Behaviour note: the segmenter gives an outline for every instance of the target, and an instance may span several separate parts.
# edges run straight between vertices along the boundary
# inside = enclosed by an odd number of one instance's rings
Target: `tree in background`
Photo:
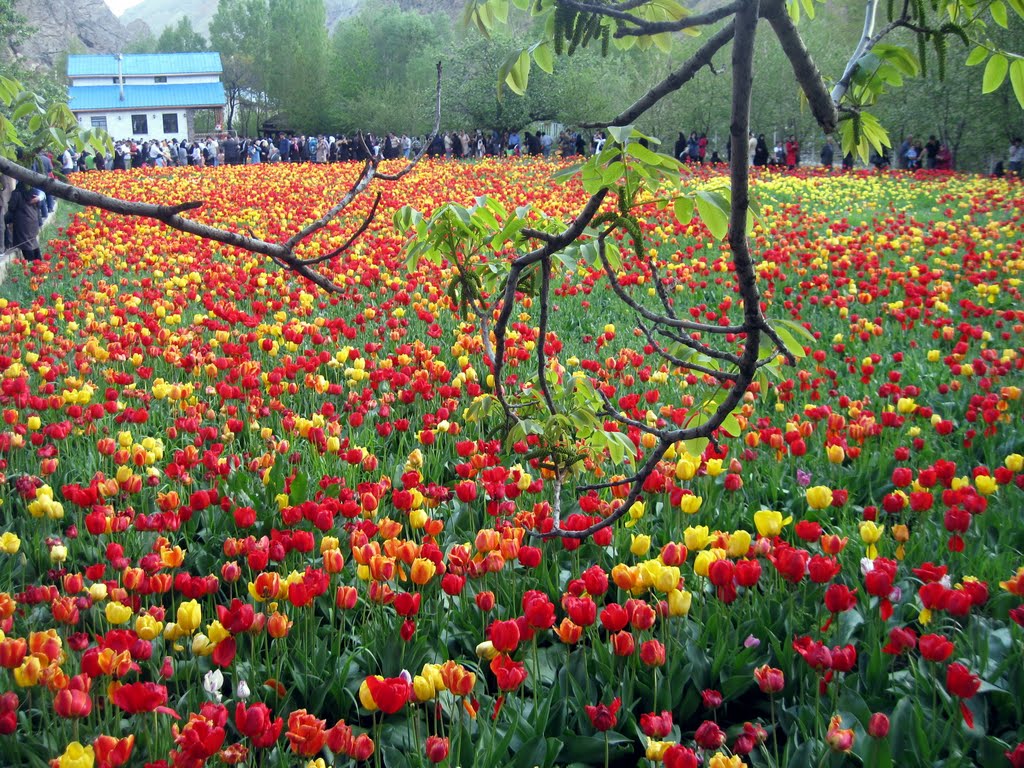
[[[268,9],[269,28],[272,32],[269,49],[264,52],[263,62],[268,92],[277,102],[294,127],[304,132],[326,131],[330,129],[329,106],[324,98],[328,42],[324,0],[269,0]]]
[[[220,0],[215,14],[210,23],[210,47],[221,54],[224,71],[222,76],[228,101],[227,122],[228,130],[235,127],[236,112],[257,111],[266,102],[267,74],[264,64],[266,52],[271,47],[271,30],[266,0]]]
[[[182,16],[175,25],[165,28],[160,34],[156,41],[156,47],[154,52],[199,52],[208,50],[208,44],[203,35],[194,29],[188,16]]]
[[[326,88],[332,130],[351,133],[358,129],[381,132],[390,130],[417,134],[429,131],[431,62],[439,59],[439,52],[448,48],[452,35],[450,19],[440,14],[424,14],[387,7],[377,1],[363,6],[357,15],[337,22],[330,41]],[[449,74],[449,84],[455,78]]]

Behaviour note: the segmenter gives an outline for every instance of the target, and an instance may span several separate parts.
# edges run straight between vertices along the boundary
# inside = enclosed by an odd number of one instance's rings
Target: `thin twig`
[[[551,258],[548,254],[541,261],[541,286],[539,332],[539,337],[536,350],[538,380],[546,404],[551,415],[557,414],[557,410],[548,387],[546,373],[546,355],[545,348],[547,331],[550,288]]]
[[[365,218],[362,224],[353,235],[348,238],[345,243],[332,251],[319,257],[308,259],[301,259],[300,263],[308,266],[312,266],[332,259],[348,250],[365,232],[374,219],[382,194],[378,192],[375,197],[368,214]]]
[[[544,245],[514,260],[511,265],[494,330],[495,335],[494,354],[494,392],[507,418],[511,421],[518,421],[518,417],[511,408],[504,394],[502,380],[505,352],[505,339],[508,325],[515,303],[515,296],[520,276],[525,268],[556,253],[578,238],[594,218],[608,192],[606,188],[594,193],[577,216],[562,232],[546,241]]]
[[[662,346],[655,338],[649,327],[640,322],[638,326],[644,334],[656,352],[668,362],[678,367],[711,376],[719,381],[736,381],[737,375],[733,373],[712,369],[696,363],[686,361],[674,355]]]
[[[619,38],[629,36],[643,36],[657,34],[665,32],[677,32],[696,27],[709,25],[735,14],[739,4],[734,2],[702,14],[695,14],[676,21],[654,22],[640,20],[640,25],[634,28],[624,27],[616,31],[615,36]]]
[[[735,23],[731,21],[709,38],[693,56],[647,92],[632,105],[612,120],[604,122],[583,124],[584,129],[605,128],[611,126],[624,126],[632,123],[666,95],[676,91],[688,82],[705,66],[709,65],[714,55],[734,36]]]

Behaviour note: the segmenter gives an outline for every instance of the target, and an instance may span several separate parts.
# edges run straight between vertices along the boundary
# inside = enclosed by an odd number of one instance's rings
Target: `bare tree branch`
[[[778,349],[779,353],[783,355],[789,365],[796,365],[796,359],[780,336],[770,324],[762,318],[761,330],[772,340]]]
[[[550,293],[551,255],[546,255],[541,261],[542,274],[540,315],[539,322],[539,337],[536,349],[538,381],[549,411],[553,416],[557,411],[547,383],[546,372],[546,354],[545,349],[548,321],[548,312]]]
[[[763,0],[762,13],[769,22],[792,66],[795,77],[807,98],[812,113],[826,134],[831,134],[835,129],[838,117],[835,103],[826,89],[820,72],[816,66],[782,0]]]
[[[658,430],[620,416],[627,423],[657,436],[658,442],[635,475],[627,498],[612,514],[581,531],[555,530],[532,534],[547,538],[584,539],[609,526],[625,515],[642,493],[643,485],[673,443],[699,437],[711,437],[740,402],[757,370],[762,328],[766,324],[760,309],[760,299],[753,262],[749,251],[746,234],[746,223],[749,204],[749,174],[747,156],[754,39],[759,15],[758,0],[741,0],[735,21],[735,37],[732,53],[733,92],[730,131],[732,146],[730,173],[732,192],[728,232],[734,267],[744,310],[743,331],[746,335],[735,381],[726,396],[704,423],[696,427],[671,430]]]
[[[379,191],[375,196],[369,212],[365,218],[362,224],[353,235],[348,238],[345,243],[334,250],[328,253],[318,257],[309,259],[300,259],[301,263],[308,266],[319,264],[334,258],[349,249],[365,232],[374,219],[382,196]]]
[[[867,0],[865,10],[865,18],[861,36],[845,67],[842,75],[831,91],[831,97],[834,104],[838,105],[848,91],[859,61],[877,41],[873,39],[877,13],[878,0]]]
[[[621,28],[615,32],[615,37],[634,36],[643,36],[667,32],[675,32],[712,24],[735,13],[735,3],[705,13],[688,15],[676,21],[666,22],[653,22],[626,12],[645,3],[643,2],[619,4],[615,6],[594,4],[577,0],[559,0],[558,5],[582,13],[596,14],[617,20],[634,26]]]
[[[494,353],[494,392],[507,418],[512,421],[517,421],[518,417],[510,406],[504,394],[502,380],[505,352],[505,339],[509,320],[515,304],[515,296],[520,276],[525,268],[560,251],[580,236],[598,212],[608,190],[603,188],[593,195],[575,219],[560,234],[544,238],[546,244],[516,259],[512,263],[501,302],[499,314],[494,327],[495,338]]]
[[[701,14],[695,14],[676,21],[666,22],[651,22],[640,18],[639,22],[640,26],[631,28],[625,27],[614,32],[616,37],[637,36],[651,35],[666,32],[677,32],[701,26],[707,26],[735,14],[739,3],[734,2]]]
[[[584,128],[605,128],[611,126],[624,126],[632,123],[661,99],[680,88],[688,82],[705,66],[709,65],[713,57],[734,35],[735,25],[731,20],[703,44],[693,56],[671,73],[666,78],[649,90],[638,100],[619,115],[611,120],[606,122],[582,124]],[[726,6],[732,10],[735,6]]]
[[[324,228],[362,193],[373,179],[376,174],[376,168],[379,161],[372,158],[367,160],[360,174],[347,193],[333,206],[319,218],[314,220],[287,239],[282,245],[289,251],[293,251],[296,246],[304,240]]]
[[[639,321],[638,326],[644,334],[655,351],[667,361],[675,366],[711,376],[720,381],[735,381],[737,376],[733,373],[713,369],[691,362],[685,361],[669,352],[655,338],[650,328]]]
[[[632,298],[618,280],[606,254],[603,239],[599,241],[598,253],[607,277],[614,292],[624,303],[644,318],[659,325],[676,329],[695,330],[723,334],[743,332],[747,330],[746,325],[732,326],[713,326],[694,322],[655,313]],[[696,340],[690,339],[692,343],[699,344]],[[700,350],[709,349],[701,345]]]

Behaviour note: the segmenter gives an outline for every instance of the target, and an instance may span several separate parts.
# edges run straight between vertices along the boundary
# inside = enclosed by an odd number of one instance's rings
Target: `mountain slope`
[[[112,13],[102,0],[16,0],[15,11],[26,19],[33,32],[17,45],[11,45],[10,41],[0,39],[0,59],[7,57],[17,59],[30,66],[39,67],[52,67],[64,51],[79,53],[108,53],[122,50],[142,29],[136,24],[129,28]]]
[[[207,0],[142,0],[144,1],[126,10],[120,19],[124,24],[138,19],[144,21],[155,35],[159,35],[162,30],[177,23],[182,18],[187,16],[195,30],[206,36],[210,22],[216,12],[218,2]],[[361,4],[361,0],[325,0],[327,26],[331,29],[338,20],[353,15]]]

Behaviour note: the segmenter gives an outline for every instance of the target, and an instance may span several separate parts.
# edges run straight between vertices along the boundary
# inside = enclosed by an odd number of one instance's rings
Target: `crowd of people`
[[[543,131],[478,131],[442,131],[434,137],[392,133],[378,134],[358,131],[352,135],[299,135],[279,133],[257,138],[241,138],[233,135],[203,136],[188,140],[117,140],[112,153],[67,150],[59,157],[42,154],[34,162],[35,170],[51,176],[57,163],[63,175],[90,170],[124,170],[143,167],[195,167],[292,162],[328,163],[382,159],[411,158],[423,151],[428,157],[454,159],[529,156],[549,158],[579,156],[600,152],[607,138],[601,130],[586,136],[580,131],[562,130],[556,135]],[[0,251],[19,247],[29,260],[40,258],[38,233],[43,221],[56,205],[52,197],[21,183],[13,188],[9,182],[0,192],[0,199],[5,205]],[[954,159],[949,147],[933,135],[924,142],[907,135],[895,151],[895,166],[905,170],[927,169],[952,170]],[[807,159],[795,134],[769,144],[764,134],[749,134],[747,162],[753,166],[799,167]],[[731,160],[730,142],[726,142],[724,159],[710,143],[706,133],[680,132],[674,144],[673,156],[685,163],[719,163]],[[1020,177],[1024,171],[1024,141],[1014,138],[1005,165],[1000,161],[992,171],[997,175],[1008,173]],[[816,158],[823,167],[833,167],[839,155],[831,139],[826,139]],[[894,165],[888,149],[871,154],[871,164],[880,170]],[[840,158],[843,169],[855,166],[852,154]]]
[[[112,154],[66,151],[60,159],[62,172],[150,167],[239,165],[284,162],[328,163],[366,160],[370,157],[383,159],[410,158],[420,153],[430,136],[388,133],[379,135],[358,131],[351,136],[296,135],[280,133],[259,138],[239,138],[234,136],[202,137],[189,141],[176,139],[143,141],[134,139],[118,141]],[[605,139],[603,132],[596,132],[588,141],[578,132],[564,130],[555,137],[542,131],[476,131],[472,133],[463,130],[438,133],[426,149],[427,156],[454,159],[482,158],[488,156],[575,156],[599,150]]]

